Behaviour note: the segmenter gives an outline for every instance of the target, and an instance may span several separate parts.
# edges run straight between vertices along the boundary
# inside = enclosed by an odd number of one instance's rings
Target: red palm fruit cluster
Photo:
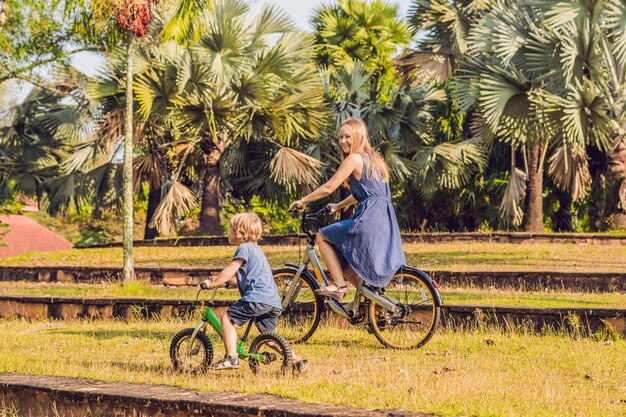
[[[135,36],[140,38],[146,35],[148,31],[148,27],[153,17],[151,5],[158,3],[158,0],[121,0],[119,3],[116,21],[122,28],[130,32]]]

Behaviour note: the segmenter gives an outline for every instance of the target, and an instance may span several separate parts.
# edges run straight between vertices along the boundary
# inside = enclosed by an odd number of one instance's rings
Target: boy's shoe
[[[217,361],[212,365],[210,369],[217,370],[239,369],[239,358],[230,356],[231,355],[226,355],[225,357]]]
[[[308,370],[308,362],[306,359],[302,359],[297,362],[293,364],[293,366],[292,371],[294,375],[300,375],[305,374]]]

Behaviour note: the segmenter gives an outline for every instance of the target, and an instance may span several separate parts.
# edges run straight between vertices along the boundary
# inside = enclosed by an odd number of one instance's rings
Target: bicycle
[[[209,302],[203,303],[206,307],[203,313],[201,322],[194,328],[183,329],[174,336],[170,345],[170,357],[175,370],[191,372],[205,372],[213,362],[213,345],[205,331],[208,325],[222,338],[222,330],[220,320],[211,309],[216,305],[214,301],[217,291],[216,287]],[[250,320],[244,333],[240,338],[236,348],[240,359],[247,360],[253,373],[257,374],[260,370],[262,365],[278,364],[280,372],[284,374],[291,368],[292,356],[292,351],[288,342],[283,336],[274,332],[262,333],[253,339],[248,350],[244,349],[254,320]],[[197,302],[202,290],[207,286],[203,283],[196,297]]]
[[[285,334],[291,343],[304,343],[316,332],[326,305],[334,313],[347,319],[353,325],[366,323],[369,331],[386,347],[397,349],[409,349],[420,348],[432,337],[439,322],[443,303],[437,283],[421,270],[408,266],[401,267],[393,276],[389,284],[383,288],[369,286],[362,279],[354,291],[354,299],[349,302],[341,302],[315,294],[321,283],[327,286],[329,282],[323,270],[315,250],[315,244],[318,219],[331,211],[327,206],[315,213],[302,215],[301,230],[307,237],[307,245],[299,265],[286,263],[284,268],[273,271],[273,275],[281,297],[283,312],[279,319],[279,327],[281,334]],[[312,263],[312,272],[308,267]]]

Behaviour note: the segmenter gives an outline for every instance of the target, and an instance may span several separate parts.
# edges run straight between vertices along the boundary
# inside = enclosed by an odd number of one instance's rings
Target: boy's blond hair
[[[229,226],[234,229],[236,236],[246,242],[251,241],[256,243],[260,239],[262,231],[262,224],[258,215],[253,212],[247,212],[245,213],[240,213],[235,215],[230,219]]]

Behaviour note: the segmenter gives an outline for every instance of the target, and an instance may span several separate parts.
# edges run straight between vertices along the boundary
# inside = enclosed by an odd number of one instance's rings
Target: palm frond
[[[165,235],[175,235],[177,228],[177,220],[192,210],[197,206],[197,199],[191,190],[179,182],[174,182],[167,184],[168,189],[157,208],[150,223],[150,227],[156,227],[160,234]]]
[[[113,147],[120,137],[124,135],[124,108],[119,108],[106,114],[96,129],[96,133],[99,141],[102,147],[111,153]]]
[[[388,142],[384,142],[379,146],[379,150],[382,155],[385,162],[389,168],[391,179],[393,183],[403,183],[414,175],[416,170],[412,160],[404,157],[397,144]]]
[[[425,77],[419,77],[420,82],[424,78],[428,80],[433,80],[437,83],[441,84],[445,82],[451,77],[455,64],[454,54],[449,53],[424,51],[416,50],[406,55],[396,58],[395,63],[402,73],[414,73],[418,72],[422,73]]]
[[[500,213],[503,218],[515,226],[521,225],[524,213],[520,206],[520,203],[525,196],[526,190],[526,173],[518,168],[513,166],[510,173],[509,180],[504,192],[499,208]]]
[[[200,23],[199,19],[205,9],[213,7],[215,1],[203,0],[182,0],[169,21],[164,27],[161,33],[164,39],[168,40],[173,39],[180,43],[192,41],[196,38],[200,27]]]
[[[612,39],[612,44],[615,55],[621,67],[626,67],[626,0],[607,0],[607,10],[606,25],[608,29],[610,38]]]
[[[133,187],[135,192],[139,192],[141,188],[141,184],[143,180],[148,180],[151,187],[161,187],[167,176],[167,169],[161,153],[158,149],[155,149],[151,152],[143,155],[135,156],[133,159],[133,167],[134,171],[133,178]]]
[[[320,161],[294,149],[281,146],[272,159],[269,166],[271,174],[271,178],[279,184],[284,185],[288,185],[294,181],[298,184],[303,185],[317,185],[321,176],[320,171],[322,164]]]
[[[68,174],[80,171],[84,168],[89,166],[90,162],[94,164],[99,155],[107,156],[107,153],[100,146],[99,142],[94,139],[74,147],[73,151],[69,157],[62,162],[62,171]]]
[[[441,188],[450,189],[456,189],[466,183],[474,175],[482,170],[486,163],[485,156],[475,140],[468,140],[462,142],[454,143],[446,142],[435,146],[427,147],[418,150],[413,158],[417,174],[414,181],[426,192],[433,192]]]
[[[79,172],[74,172],[69,174],[58,176],[47,180],[44,185],[47,192],[47,199],[49,200],[48,211],[52,215],[63,212],[74,204],[79,207],[87,203],[88,193],[88,187],[86,187],[84,175]]]
[[[582,200],[587,194],[586,187],[591,184],[591,176],[589,170],[587,159],[587,155],[584,148],[567,146],[567,144],[561,144],[555,151],[549,160],[548,174],[559,188],[570,193],[574,201]]]

